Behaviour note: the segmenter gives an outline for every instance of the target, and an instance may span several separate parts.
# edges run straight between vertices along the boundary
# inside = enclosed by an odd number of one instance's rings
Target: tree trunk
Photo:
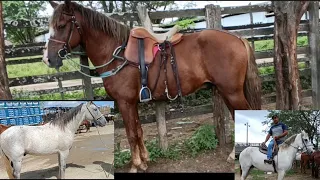
[[[109,1],[109,13],[112,13],[114,9],[114,3],[113,5],[114,1]]]
[[[5,52],[4,31],[3,12],[3,8],[1,0],[0,2],[0,42],[0,99],[3,100],[11,100],[12,98],[12,96],[9,87],[8,75],[7,72],[5,58]]]
[[[296,49],[297,45],[297,34],[300,21],[301,18],[308,6],[309,2],[295,1],[273,1],[274,10],[275,14],[274,29],[274,59],[276,82],[276,108],[279,109],[286,110],[290,109],[295,110],[299,110],[301,105],[301,87],[298,68]]]
[[[126,7],[125,2],[127,2],[123,0],[122,3],[122,12],[126,12]]]
[[[108,13],[108,7],[106,3],[106,1],[100,1],[102,5],[103,9],[105,13]]]

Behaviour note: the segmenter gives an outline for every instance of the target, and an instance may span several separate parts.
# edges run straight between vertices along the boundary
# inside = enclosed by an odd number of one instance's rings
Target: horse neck
[[[295,158],[298,151],[297,146],[298,148],[298,145],[296,141],[296,140],[294,142],[289,145],[288,146],[286,149],[280,148],[279,153],[283,153],[287,154],[291,162],[292,161],[295,159]],[[299,137],[297,135],[296,139]]]
[[[117,42],[115,38],[99,30],[94,29],[86,27],[83,27],[83,29],[85,37],[83,37],[82,41],[85,42],[85,50],[87,55],[94,66],[96,66],[104,64],[108,62],[112,59],[112,55],[115,49],[121,45],[121,43]],[[122,63],[118,61],[114,61],[114,63],[111,63],[110,66],[97,69],[97,72],[100,73],[110,70],[114,68],[119,64]]]
[[[80,111],[73,117],[71,121],[67,124],[66,129],[69,129],[74,135],[76,131],[77,131],[83,120],[85,120],[86,111],[85,106],[86,105],[83,105]]]

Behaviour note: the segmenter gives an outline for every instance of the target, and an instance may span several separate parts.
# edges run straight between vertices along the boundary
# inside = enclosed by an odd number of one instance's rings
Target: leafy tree
[[[45,6],[47,2],[43,1],[3,1],[4,11],[4,18],[7,20],[20,20],[20,21],[24,19],[27,20],[34,19],[39,17],[39,12],[45,10]],[[6,28],[6,37],[7,39],[15,44],[24,44],[34,42],[34,40],[36,36],[41,30],[39,28],[33,27],[29,27],[31,28]]]
[[[320,141],[318,134],[319,136],[320,115],[320,111],[309,110],[299,111],[294,111],[284,110],[286,111],[271,110],[268,116],[268,120],[262,122],[263,125],[267,124],[271,124],[272,121],[271,118],[274,115],[278,115],[280,121],[287,125],[289,130],[289,136],[299,133],[303,130],[308,133],[309,137],[311,141],[315,147],[318,147],[319,139]]]

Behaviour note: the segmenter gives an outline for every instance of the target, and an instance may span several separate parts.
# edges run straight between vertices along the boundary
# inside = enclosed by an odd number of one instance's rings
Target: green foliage
[[[117,143],[117,146],[114,152],[114,167],[117,168],[121,167],[130,162],[131,155],[130,151],[122,151],[121,153],[120,148],[120,143]]]
[[[37,18],[39,18],[39,12],[45,10],[45,6],[47,2],[43,1],[3,1],[3,14],[6,20],[31,20]],[[15,44],[24,44],[34,42],[34,38],[35,38],[37,33],[41,32],[40,28],[35,27],[35,28],[31,27],[29,28],[6,28],[6,38],[10,41]]]
[[[317,111],[313,110],[295,111],[285,110],[281,111],[277,110],[272,110],[268,111],[270,112],[267,117],[268,119],[262,122],[263,125],[267,124],[270,125],[272,121],[271,118],[274,114],[279,116],[279,120],[288,126],[289,132],[288,137],[294,134],[300,133],[303,130],[308,133],[311,142],[316,141],[315,146],[317,148],[319,139],[317,135],[320,123],[320,112],[318,109]]]
[[[188,139],[182,143],[177,142],[170,145],[166,151],[162,150],[159,146],[159,142],[157,138],[150,141],[145,142],[146,147],[149,153],[149,157],[151,162],[156,162],[160,158],[164,158],[168,159],[177,160],[181,158],[183,154],[194,156],[197,155],[205,150],[212,150],[216,148],[218,141],[215,136],[214,129],[213,131],[213,126],[207,125],[202,125],[192,136],[190,139]],[[115,152],[115,167],[121,167],[126,164],[130,162],[130,153],[127,151],[120,151],[119,142]]]
[[[210,125],[205,125],[203,126],[202,126],[193,134],[191,138],[186,141],[185,144],[187,148],[191,153],[192,156],[194,156],[198,154],[202,151],[204,150],[208,150],[215,149],[218,143],[214,130],[214,127]]]
[[[194,28],[195,26],[194,20],[196,19],[184,19],[186,20],[179,21],[175,24],[177,25],[181,28],[183,29]]]

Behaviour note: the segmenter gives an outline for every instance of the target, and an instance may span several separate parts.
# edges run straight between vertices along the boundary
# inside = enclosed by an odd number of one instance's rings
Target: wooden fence
[[[47,75],[42,75],[22,77],[9,78],[9,83],[10,87],[22,86],[27,85],[54,82],[59,82],[60,86],[56,88],[45,89],[28,92],[23,92],[13,93],[13,97],[30,96],[45,94],[59,93],[62,95],[67,92],[84,89],[86,90],[86,98],[93,98],[93,89],[96,88],[102,87],[102,83],[91,84],[90,78],[85,77],[80,73],[76,71],[71,72],[65,72]],[[273,27],[269,27],[274,23],[266,23],[262,24],[251,24],[240,26],[236,26],[222,27],[222,29],[228,30],[245,37],[252,42],[256,41],[273,39]],[[25,46],[16,46],[18,47],[7,46],[5,52],[6,58],[13,58],[31,56],[42,55],[44,43],[35,43]],[[206,13],[205,8],[201,9],[193,9],[172,11],[150,12],[149,15],[151,19],[179,17],[202,16]],[[251,6],[233,7],[229,7],[221,8],[221,15],[228,14],[235,14],[270,11],[271,9],[270,5],[249,5]],[[48,19],[37,19],[30,21],[5,21],[5,27],[16,27],[20,28],[33,27],[42,27],[48,25]],[[273,66],[273,62],[263,63],[259,63],[259,59],[269,58],[273,58],[273,50],[258,52],[256,50],[255,54],[259,67]],[[121,14],[111,14],[110,17],[112,17],[119,21],[125,22],[130,21],[138,21],[138,17],[136,13],[125,13]],[[10,60],[6,62],[9,67],[11,65],[41,62],[41,58],[24,58],[17,60]],[[298,62],[307,62],[309,65],[309,46],[305,47],[298,47],[297,54],[306,54],[306,56],[302,56],[298,58]],[[309,29],[310,23],[307,19],[306,21],[302,21],[299,27],[299,36],[307,36]],[[62,87],[61,82],[68,80],[73,80],[75,79],[83,79],[84,81],[83,85],[79,85],[64,87]],[[271,82],[275,79],[274,74],[269,74],[261,76],[263,82]],[[311,68],[307,66],[307,68],[300,70],[300,75],[310,77],[311,75]],[[275,102],[275,93],[264,95],[265,102]],[[306,89],[302,92],[304,96],[312,96],[312,89]],[[80,61],[86,64],[86,58],[82,57]],[[95,74],[93,71],[90,71],[91,76]]]

